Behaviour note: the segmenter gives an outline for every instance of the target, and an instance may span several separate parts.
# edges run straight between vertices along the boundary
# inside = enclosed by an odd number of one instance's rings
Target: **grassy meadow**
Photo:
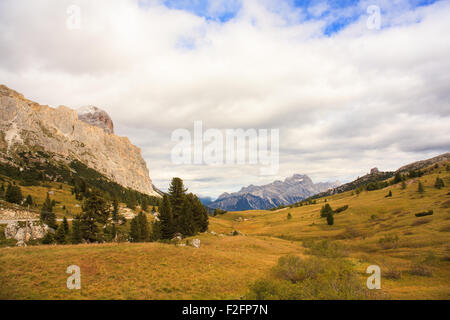
[[[228,213],[210,218],[209,232],[196,236],[201,240],[201,248],[162,243],[129,243],[51,246],[37,246],[0,248],[0,299],[239,299],[254,298],[250,289],[259,280],[269,281],[276,278],[274,268],[281,257],[288,255],[300,257],[304,261],[315,258],[331,268],[339,263],[345,263],[356,275],[355,286],[365,290],[367,277],[366,268],[373,263],[381,267],[381,288],[376,295],[368,295],[367,298],[395,299],[450,299],[450,173],[442,165],[426,175],[406,181],[406,189],[402,188],[401,183],[378,190],[358,193],[351,191],[317,200],[316,204],[270,211],[258,210]],[[65,268],[73,264],[81,267],[82,290],[67,290]],[[325,218],[320,218],[320,209],[326,202],[334,209],[348,204],[348,209],[334,215],[334,225],[329,226]],[[440,189],[433,188],[437,176],[443,178],[446,187]],[[433,209],[434,214],[417,218],[415,214]],[[418,193],[418,180],[424,184],[424,193]],[[275,279],[273,283],[286,284]],[[61,197],[68,191],[63,188]],[[230,235],[237,230],[240,235]],[[393,197],[385,197],[391,191]]]

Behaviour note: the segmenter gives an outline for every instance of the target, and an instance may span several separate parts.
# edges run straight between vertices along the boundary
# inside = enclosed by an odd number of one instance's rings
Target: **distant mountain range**
[[[268,184],[260,186],[251,185],[247,187],[243,187],[239,192],[231,193],[224,193],[216,200],[207,204],[204,201],[204,204],[211,208],[218,208],[229,211],[235,211],[259,209],[264,210],[279,206],[294,203],[303,200],[316,194],[339,186],[339,182],[314,183],[307,175],[295,174],[291,177],[289,177],[282,181],[278,180]]]

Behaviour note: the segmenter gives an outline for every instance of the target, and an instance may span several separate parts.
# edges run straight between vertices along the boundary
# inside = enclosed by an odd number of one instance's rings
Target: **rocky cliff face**
[[[243,187],[239,192],[233,193],[224,193],[215,201],[208,206],[212,208],[219,208],[231,211],[258,209],[268,209],[282,205],[291,204],[309,197],[316,194],[337,186],[340,183],[320,183],[314,184],[307,175],[296,174],[287,178],[283,181],[276,181],[266,185],[260,186],[251,185],[247,187]]]
[[[15,154],[24,151],[36,151],[43,150],[51,153],[62,161],[68,161],[77,160],[123,186],[151,195],[160,196],[153,189],[148,170],[139,148],[131,144],[128,138],[114,135],[112,122],[105,112],[95,108],[93,113],[83,113],[81,119],[77,111],[64,106],[53,108],[25,99],[23,95],[0,84],[0,161],[5,162],[11,162]]]

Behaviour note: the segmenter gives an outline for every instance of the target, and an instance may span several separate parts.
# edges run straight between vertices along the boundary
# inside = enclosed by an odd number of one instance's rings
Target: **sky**
[[[257,0],[202,1],[150,0],[69,0],[1,0],[0,5],[0,82],[41,104],[77,108],[84,105],[95,105],[107,111],[113,119],[116,134],[129,137],[131,142],[141,148],[154,184],[165,191],[172,177],[181,177],[190,191],[203,196],[217,197],[224,192],[234,192],[249,184],[259,185],[283,179],[296,173],[309,175],[314,182],[335,181],[347,182],[365,174],[374,166],[382,170],[394,170],[405,164],[450,151],[450,1],[400,0],[347,0],[343,1]],[[260,175],[260,165],[236,165],[174,164],[170,156],[176,143],[170,137],[175,130],[184,128],[193,133],[194,121],[202,121],[204,129],[279,129],[279,170],[271,175]],[[367,24],[374,11],[367,10],[372,5],[380,9],[380,28]],[[79,15],[74,15],[73,6],[79,9]]]

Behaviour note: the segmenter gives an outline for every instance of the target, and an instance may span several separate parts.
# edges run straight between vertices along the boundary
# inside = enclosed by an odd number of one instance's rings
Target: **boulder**
[[[198,248],[200,248],[200,239],[196,239],[198,238],[194,239],[193,239],[191,243],[193,247]]]

